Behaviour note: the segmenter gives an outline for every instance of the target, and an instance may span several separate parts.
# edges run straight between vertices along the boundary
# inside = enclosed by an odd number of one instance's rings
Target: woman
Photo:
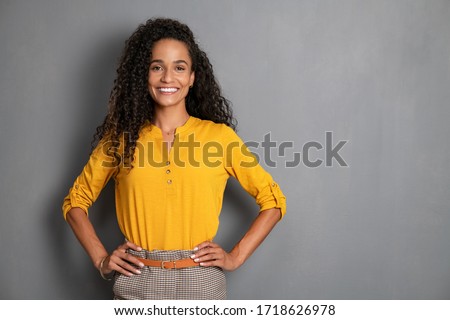
[[[285,197],[270,175],[260,166],[234,131],[235,126],[229,102],[222,96],[206,54],[199,48],[191,31],[186,25],[172,19],[153,19],[140,26],[127,41],[118,69],[109,104],[109,111],[102,125],[97,128],[90,159],[74,183],[63,203],[63,215],[103,278],[114,279],[114,299],[226,299],[226,286],[223,270],[232,271],[242,265],[260,244],[285,213]],[[261,211],[244,236],[229,253],[213,241],[217,231],[226,181],[231,175],[256,199]],[[109,254],[96,234],[88,216],[88,210],[110,178],[115,179],[116,212],[119,226],[126,240]]]

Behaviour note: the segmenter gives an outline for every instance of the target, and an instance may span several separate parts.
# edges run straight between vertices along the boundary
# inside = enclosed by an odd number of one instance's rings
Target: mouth
[[[159,90],[158,91],[162,93],[163,94],[172,94],[178,91],[179,89],[175,87],[161,87],[157,89]]]

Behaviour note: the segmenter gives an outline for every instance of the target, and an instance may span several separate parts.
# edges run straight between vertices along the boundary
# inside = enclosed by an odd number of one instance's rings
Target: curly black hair
[[[186,98],[186,108],[189,115],[205,120],[210,120],[216,123],[223,123],[236,130],[236,120],[233,116],[230,102],[222,96],[220,87],[214,75],[212,66],[205,52],[200,49],[192,32],[188,26],[176,20],[165,18],[148,19],[145,23],[140,25],[126,41],[124,50],[120,59],[119,64],[108,104],[109,110],[102,124],[97,127],[92,143],[92,149],[101,139],[106,139],[117,147],[123,134],[126,138],[120,160],[115,153],[116,161],[123,161],[131,164],[139,133],[146,121],[153,122],[155,104],[148,90],[148,75],[151,58],[151,51],[154,44],[161,39],[173,39],[181,41],[186,45],[192,62],[192,71],[195,71],[195,81]]]

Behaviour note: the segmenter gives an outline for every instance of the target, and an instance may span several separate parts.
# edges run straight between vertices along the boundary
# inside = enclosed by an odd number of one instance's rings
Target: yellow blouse
[[[157,127],[149,123],[141,131],[138,139],[131,171],[123,165],[114,165],[113,158],[106,154],[107,144],[101,142],[93,151],[87,163],[64,199],[62,208],[65,220],[68,211],[73,207],[79,207],[88,214],[88,209],[94,202],[111,177],[115,180],[115,194],[117,219],[121,231],[127,239],[147,250],[158,249],[162,250],[191,249],[203,241],[212,240],[217,233],[224,192],[227,180],[231,176],[235,177],[246,191],[254,197],[261,211],[271,208],[280,208],[283,217],[286,210],[286,199],[278,185],[260,165],[233,129],[225,125],[190,117],[184,125],[177,128],[173,145],[169,152],[163,140],[161,130]],[[113,151],[116,155],[122,154],[117,150]]]

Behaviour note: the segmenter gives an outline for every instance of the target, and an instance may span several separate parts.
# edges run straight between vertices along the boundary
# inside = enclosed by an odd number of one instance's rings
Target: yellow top
[[[88,214],[88,210],[112,176],[115,181],[116,213],[120,229],[126,238],[145,249],[150,250],[158,249],[162,250],[191,249],[203,241],[212,240],[217,233],[224,192],[227,180],[231,176],[235,177],[249,194],[254,197],[261,211],[271,208],[280,208],[283,217],[286,210],[286,199],[279,187],[257,161],[233,129],[225,125],[190,117],[184,125],[177,128],[173,145],[169,152],[163,140],[161,130],[157,127],[149,123],[141,130],[135,151],[132,170],[123,166],[123,162],[118,167],[105,152],[111,145],[101,141],[93,151],[87,163],[64,199],[62,208],[65,219],[68,211],[73,207],[79,207]],[[116,155],[120,155],[119,150],[112,150]]]

